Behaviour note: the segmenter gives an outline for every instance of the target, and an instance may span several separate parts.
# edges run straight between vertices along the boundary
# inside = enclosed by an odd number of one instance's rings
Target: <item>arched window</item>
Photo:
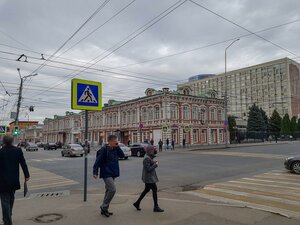
[[[221,121],[222,119],[222,110],[220,109],[218,109],[217,118],[218,121]]]
[[[207,119],[207,114],[205,113],[207,113],[205,108],[201,108],[199,114],[201,115],[199,117],[201,122],[204,123],[205,123],[205,122]]]
[[[136,122],[136,110],[132,110],[131,115],[131,122],[134,123]]]
[[[147,121],[147,109],[145,106],[142,110],[142,121]]]
[[[153,107],[149,107],[148,110],[148,120],[151,121],[153,120]]]
[[[198,118],[198,112],[197,114],[198,108],[194,106],[193,108],[192,106],[192,120],[197,120]]]
[[[160,107],[159,106],[155,106],[154,112],[155,114],[155,120],[159,120],[160,118]]]
[[[216,109],[215,108],[211,108],[210,111],[210,120],[212,121],[216,121]]]
[[[190,111],[189,106],[183,106],[183,119],[185,120],[189,120],[190,118]]]
[[[131,122],[131,114],[129,110],[127,113],[127,123],[130,124]]]
[[[177,105],[171,105],[170,107],[170,111],[171,115],[170,116],[172,120],[174,120],[178,119],[178,114],[177,116],[178,109]]]

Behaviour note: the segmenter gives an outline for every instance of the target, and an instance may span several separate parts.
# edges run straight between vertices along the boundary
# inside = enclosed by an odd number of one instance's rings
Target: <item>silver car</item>
[[[84,154],[84,150],[82,146],[78,144],[70,144],[66,145],[62,147],[63,149],[62,148],[61,154],[63,157],[66,156],[70,157],[73,156],[81,156],[81,158]]]
[[[124,159],[128,159],[129,156],[131,156],[131,149],[125,145],[121,143],[118,144],[121,149],[123,152],[125,156]]]
[[[26,151],[38,151],[38,147],[37,144],[33,143],[27,143],[26,147],[25,148]]]

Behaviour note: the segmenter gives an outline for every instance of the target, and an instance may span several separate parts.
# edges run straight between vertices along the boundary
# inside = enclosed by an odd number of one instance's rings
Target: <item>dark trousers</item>
[[[159,152],[162,152],[162,147],[163,146],[159,145]]]
[[[4,225],[12,225],[12,213],[15,197],[15,191],[7,191],[9,192],[4,192],[0,193],[1,202],[2,212],[3,219]]]
[[[157,187],[156,183],[145,183],[145,188],[143,192],[141,194],[139,198],[136,202],[139,206],[142,200],[150,190],[152,190],[154,205],[154,207],[158,207],[158,202],[157,191]]]

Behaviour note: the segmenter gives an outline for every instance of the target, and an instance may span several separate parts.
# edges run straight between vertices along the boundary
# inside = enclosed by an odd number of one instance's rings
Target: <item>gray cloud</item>
[[[246,34],[247,32],[196,6],[189,1],[129,43],[101,62],[96,67],[100,69],[138,63],[142,61],[164,56],[178,52],[203,46]],[[0,43],[21,48],[26,48],[46,54],[51,54],[78,28],[99,5],[99,1],[89,0],[75,2],[70,0],[39,1],[1,0],[0,5],[0,30],[26,45],[21,45],[0,32]],[[78,76],[82,78],[102,81],[104,85],[104,102],[111,98],[124,100],[144,95],[144,90],[148,87],[160,88],[164,86],[175,88],[178,80],[185,80],[190,76],[201,73],[221,73],[224,69],[224,49],[229,43],[225,43],[184,54],[159,60],[127,67],[112,71],[141,77],[141,79],[131,78],[101,72],[97,75],[86,71]],[[115,44],[160,13],[176,1],[172,0],[158,1],[136,0],[131,6],[88,38],[62,56],[66,58],[88,62]],[[251,30],[256,31],[297,19],[299,19],[300,2],[296,0],[289,0],[285,1],[275,0],[260,1],[256,0],[234,0],[222,1],[194,0]],[[36,111],[30,115],[31,119],[41,120],[45,117],[51,117],[55,114],[63,114],[66,110],[70,110],[70,81],[61,84],[48,92],[43,92],[46,88],[60,83],[71,71],[45,66],[33,80],[25,85],[23,105],[36,105]],[[282,57],[293,57],[292,55],[254,36],[249,36],[242,39],[231,48],[228,55],[228,68],[231,70]],[[42,63],[43,61],[29,58],[29,63],[15,62],[17,56],[0,53],[0,57],[9,58],[14,61],[8,61],[0,58],[0,81],[14,83],[7,85],[7,89],[15,92],[18,86],[19,80],[16,68],[20,67],[23,75],[29,74],[38,66],[30,63]],[[299,36],[300,22],[261,33],[260,35],[300,55]],[[65,49],[72,45],[98,26],[132,0],[117,1],[111,0],[103,10],[74,37],[68,44]],[[6,51],[20,54],[24,53],[34,57],[40,57],[39,54],[10,48],[0,45],[0,51]],[[9,105],[0,114],[0,119],[6,118],[16,100],[16,96],[11,96]],[[77,70],[76,66],[68,66],[56,63],[49,63],[49,65]],[[57,58],[56,61],[85,65],[83,63]],[[3,98],[8,99],[0,85],[0,106]],[[25,110],[21,115],[21,119],[25,119]],[[157,82],[146,80],[148,78],[161,81]]]

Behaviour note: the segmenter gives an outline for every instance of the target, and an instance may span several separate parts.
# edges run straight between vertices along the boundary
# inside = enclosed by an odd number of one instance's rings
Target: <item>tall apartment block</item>
[[[250,106],[251,106],[255,103],[265,111],[269,117],[275,108],[281,116],[287,113],[292,117],[293,116],[300,117],[300,64],[293,60],[288,58],[280,59],[260,64],[227,72],[228,109],[228,113],[242,119],[247,119],[247,115]],[[217,75],[206,74],[190,77],[188,82],[178,85],[178,88],[189,88],[192,94],[198,96],[204,96],[208,93],[215,92],[218,98],[224,98],[225,88],[225,73]]]

